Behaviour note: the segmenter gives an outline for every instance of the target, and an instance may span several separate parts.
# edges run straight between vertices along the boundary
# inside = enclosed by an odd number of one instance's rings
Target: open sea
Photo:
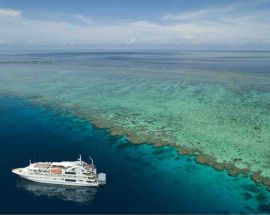
[[[205,152],[214,156],[220,161],[235,162],[238,167],[247,167],[252,171],[262,170],[269,174],[269,164],[270,98],[270,52],[218,52],[187,52],[141,53],[132,52],[30,53],[0,53],[0,165],[1,169],[0,186],[0,213],[251,213],[270,213],[270,193],[265,186],[255,183],[247,175],[229,176],[227,171],[218,171],[211,167],[196,163],[194,156],[180,156],[176,148],[166,146],[158,147],[151,143],[159,140],[201,148]],[[10,169],[27,166],[30,161],[51,161],[76,160],[80,153],[86,162],[91,155],[99,172],[105,172],[107,176],[107,185],[99,188],[76,188],[58,185],[44,185],[20,179]],[[111,132],[117,132],[124,135],[112,136]]]

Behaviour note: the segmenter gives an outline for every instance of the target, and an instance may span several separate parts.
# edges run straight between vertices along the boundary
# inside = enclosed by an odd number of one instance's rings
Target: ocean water
[[[213,158],[218,163],[230,163],[240,169],[248,169],[251,174],[258,172],[263,176],[270,177],[269,161],[270,145],[270,52],[266,51],[197,51],[145,52],[116,52],[108,52],[16,53],[2,53],[0,57],[0,91],[2,95],[12,95],[26,98],[36,103],[52,106],[57,109],[71,112],[99,126],[108,128],[115,134],[126,134],[129,140],[134,143],[149,143],[166,144],[194,149]]]
[[[2,151],[1,162],[12,165],[6,171],[27,161],[31,157],[40,160],[62,160],[73,159],[80,153],[87,157],[89,151],[102,170],[111,174],[112,184],[98,190],[72,190],[65,188],[44,187],[25,182],[18,183],[15,188],[9,174],[7,180],[12,190],[4,192],[12,196],[16,192],[31,196],[33,201],[40,200],[63,203],[61,211],[86,212],[188,212],[192,213],[223,212],[257,212],[268,209],[268,191],[259,185],[255,185],[249,177],[229,177],[226,172],[218,172],[211,168],[195,163],[193,157],[179,156],[177,150],[168,146],[196,149],[196,153],[210,156],[218,163],[229,163],[240,169],[247,169],[250,175],[258,172],[263,176],[270,177],[269,159],[270,151],[270,51],[172,51],[104,52],[70,52],[0,53],[0,89],[2,113],[7,115],[1,127],[0,135],[5,135],[0,140],[4,147],[12,147]],[[55,207],[43,207],[38,203],[33,203],[33,212],[42,209],[46,212],[56,211]],[[10,202],[3,204],[3,210],[12,211],[12,201],[10,196]],[[11,152],[19,153],[15,163],[9,162]],[[26,212],[30,210],[23,200],[20,208]],[[155,147],[163,144],[169,145],[165,147]],[[106,129],[95,129],[92,125]],[[110,133],[121,137],[111,137]],[[106,202],[106,209],[101,202]],[[128,143],[141,143],[134,145]],[[87,203],[83,204],[85,198]]]
[[[168,146],[158,147],[148,144],[135,145],[127,141],[126,137],[113,137],[107,130],[94,127],[91,123],[68,112],[58,111],[51,108],[33,104],[25,99],[7,96],[0,96],[0,141],[1,145],[0,156],[1,173],[0,182],[0,213],[269,213],[270,193],[261,185],[256,184],[247,177],[240,176],[234,177],[228,176],[227,171],[217,171],[210,167],[195,163],[193,156],[179,156],[176,150]],[[99,171],[107,172],[107,185],[98,189],[92,188],[75,188],[58,185],[44,185],[20,179],[10,172],[12,168],[28,165],[28,160],[37,161],[50,161],[75,160],[80,153],[87,160],[88,154],[92,156]]]

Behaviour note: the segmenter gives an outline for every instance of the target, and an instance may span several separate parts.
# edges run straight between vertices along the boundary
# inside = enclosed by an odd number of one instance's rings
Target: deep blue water
[[[119,138],[113,137],[104,129],[97,129],[89,123],[67,113],[62,113],[46,108],[33,105],[23,100],[12,97],[0,97],[0,142],[1,146],[0,155],[1,176],[0,181],[0,213],[248,213],[269,212],[269,205],[270,195],[263,186],[256,184],[246,177],[229,177],[225,171],[219,172],[208,166],[197,164],[192,157],[178,155],[175,149],[167,147],[156,148],[148,144],[136,145],[131,144],[123,137]],[[75,160],[80,153],[87,160],[88,154],[92,156],[99,171],[107,172],[107,185],[98,189],[90,188],[75,188],[56,185],[45,185],[22,180],[11,173],[11,169],[28,165],[29,159],[36,161],[50,161]]]
[[[106,67],[110,66],[116,68],[131,68],[145,66],[143,67],[154,69],[160,69],[165,68],[165,72],[171,69],[187,68],[190,69],[202,69],[210,71],[225,71],[251,73],[269,73],[270,60],[270,51],[192,51],[185,50],[181,51],[131,51],[127,52],[121,51],[84,51],[78,52],[74,51],[64,52],[46,52],[42,51],[25,53],[15,52],[8,53],[6,52],[0,52],[0,65],[9,64],[42,64],[53,65],[58,64],[73,65],[88,65],[100,67]]]

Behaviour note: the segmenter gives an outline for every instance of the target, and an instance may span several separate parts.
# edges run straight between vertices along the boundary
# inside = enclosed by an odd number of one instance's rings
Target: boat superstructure
[[[30,163],[28,167],[22,168],[17,168],[12,170],[12,172],[18,175],[23,178],[27,179],[31,181],[50,184],[58,184],[80,186],[90,186],[95,187],[106,184],[106,173],[97,173],[95,166],[90,156],[92,164],[89,164],[81,160],[81,155],[77,161],[48,162],[42,162]]]

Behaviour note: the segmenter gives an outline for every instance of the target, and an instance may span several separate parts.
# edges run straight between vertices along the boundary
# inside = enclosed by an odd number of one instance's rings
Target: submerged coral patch
[[[109,129],[112,135],[120,136],[125,135],[130,142],[138,144],[150,143],[156,146],[162,146],[167,145],[177,147],[181,155],[195,155],[197,162],[210,165],[221,171],[226,169],[230,175],[234,176],[240,173],[250,174],[253,180],[270,186],[270,170],[269,166],[270,140],[270,74],[264,71],[260,72],[260,66],[254,63],[248,68],[243,66],[244,57],[238,62],[219,63],[224,67],[217,67],[213,70],[209,65],[198,60],[198,52],[184,63],[179,60],[174,64],[168,63],[158,66],[154,63],[164,58],[165,54],[160,54],[158,60],[149,54],[144,54],[146,63],[141,63],[134,55],[120,54],[129,56],[129,62],[109,60],[101,54],[95,58],[91,55],[84,54],[81,60],[80,55],[76,55],[76,59],[62,59],[60,55],[55,63],[47,64],[22,64],[10,62],[1,66],[0,77],[0,90],[2,94],[22,96],[36,103],[70,112],[94,123],[97,127]],[[166,55],[164,62],[172,57],[171,61],[182,54],[176,53]],[[270,59],[269,53],[264,53],[266,59]],[[43,56],[45,62],[47,56]],[[263,53],[252,53],[259,55]],[[232,53],[223,53],[229,55]]]

